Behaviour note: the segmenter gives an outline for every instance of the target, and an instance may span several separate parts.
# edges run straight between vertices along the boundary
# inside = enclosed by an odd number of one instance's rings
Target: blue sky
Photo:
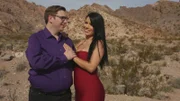
[[[152,4],[158,1],[159,0],[28,0],[26,1],[34,2],[39,5],[41,5],[47,7],[51,5],[57,4],[55,5],[61,5],[65,7],[66,7],[67,10],[73,9],[77,9],[76,10],[85,5],[86,4],[98,3],[98,4],[102,5],[106,5],[113,9],[113,10],[117,9],[121,6],[134,7],[147,5],[145,4]],[[177,2],[180,0],[170,0],[173,1],[177,1]]]

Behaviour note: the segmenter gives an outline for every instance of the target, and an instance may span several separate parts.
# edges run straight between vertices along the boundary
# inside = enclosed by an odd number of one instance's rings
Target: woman
[[[73,58],[73,60],[77,65],[74,70],[74,81],[76,93],[76,101],[104,101],[105,95],[104,87],[98,77],[97,72],[97,68],[99,64],[101,68],[103,67],[104,63],[108,61],[107,48],[105,37],[105,30],[103,17],[98,13],[94,12],[91,12],[86,16],[85,21],[84,27],[86,39],[80,42],[77,46],[77,56]],[[69,47],[65,47],[65,48],[67,51]]]

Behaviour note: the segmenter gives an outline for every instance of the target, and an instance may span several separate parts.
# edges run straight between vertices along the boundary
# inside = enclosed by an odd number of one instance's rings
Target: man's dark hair
[[[57,14],[57,12],[63,10],[61,11],[66,11],[66,8],[62,6],[56,5],[55,5],[48,7],[45,11],[44,15],[44,19],[46,24],[48,23],[48,16],[51,15],[52,15],[52,16]]]

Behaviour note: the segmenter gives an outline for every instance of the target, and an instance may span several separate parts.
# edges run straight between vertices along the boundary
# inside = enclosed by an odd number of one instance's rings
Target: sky
[[[27,0],[27,1],[36,3],[37,5],[41,5],[47,7],[53,5],[59,5],[63,6],[68,10],[72,9],[76,9],[76,10],[80,8],[81,7],[82,7],[87,4],[90,5],[93,3],[97,3],[101,5],[106,5],[112,9],[115,10],[115,9],[119,9],[121,5],[122,6],[131,7],[145,6],[147,4],[152,4],[158,1],[159,0]],[[170,0],[173,1],[179,2],[179,0]]]

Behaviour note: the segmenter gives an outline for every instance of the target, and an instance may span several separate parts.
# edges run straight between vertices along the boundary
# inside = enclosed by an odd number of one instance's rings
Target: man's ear
[[[54,20],[54,16],[50,15],[48,16],[48,20],[51,24],[52,20],[53,18]]]

